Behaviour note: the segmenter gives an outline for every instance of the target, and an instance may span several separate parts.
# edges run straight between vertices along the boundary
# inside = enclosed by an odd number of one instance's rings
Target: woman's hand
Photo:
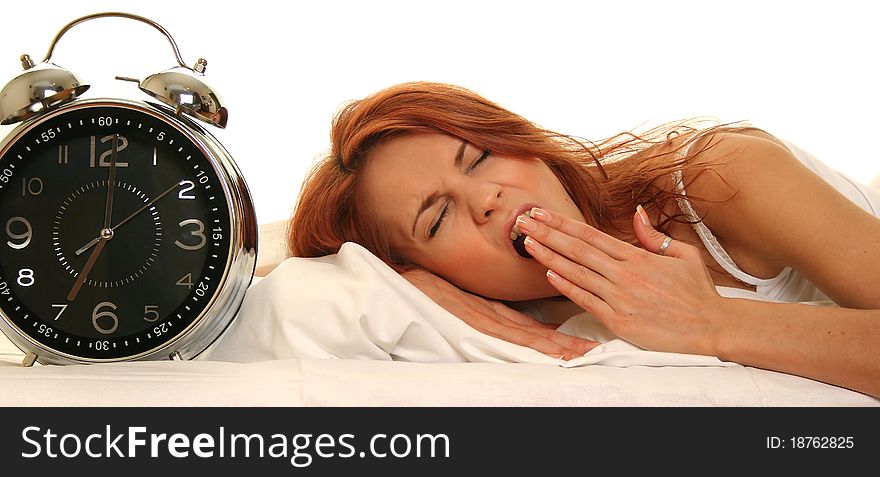
[[[548,280],[558,290],[601,321],[608,329],[622,338],[647,349],[709,355],[716,355],[716,338],[721,332],[719,325],[713,322],[711,312],[721,299],[715,289],[698,250],[693,246],[674,240],[661,249],[666,236],[653,229],[645,216],[638,212],[634,215],[633,224],[636,235],[645,249],[634,247],[585,224],[542,209],[533,209],[532,218],[521,216],[516,225],[527,235],[526,248],[533,257],[548,268]]]
[[[555,358],[568,359],[578,358],[599,344],[597,342],[572,336],[556,331],[556,325],[542,323],[497,301],[488,300],[461,290],[447,281],[423,269],[414,269],[401,274],[411,283],[445,309],[478,331],[491,336],[516,344],[528,347]]]

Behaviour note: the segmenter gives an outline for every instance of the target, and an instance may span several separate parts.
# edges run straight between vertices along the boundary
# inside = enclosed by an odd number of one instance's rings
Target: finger
[[[513,309],[500,302],[492,300],[488,300],[494,311],[505,318],[517,324],[524,326],[534,326],[554,330],[556,329],[557,325],[542,322],[530,316]]]
[[[582,308],[590,313],[609,329],[614,312],[610,305],[597,296],[565,279],[553,270],[548,270],[547,274],[547,278],[550,284],[567,297]]]
[[[531,215],[536,221],[587,243],[595,247],[615,259],[624,260],[632,250],[632,246],[600,231],[582,222],[536,207],[531,210]]]
[[[479,331],[497,338],[534,349],[555,358],[562,359],[570,359],[581,356],[596,345],[586,343],[571,347],[572,341],[554,336],[563,334],[546,328],[534,326],[534,322],[527,325],[520,325],[506,317],[515,314],[515,310],[509,309],[512,313],[507,313],[504,309],[499,307],[494,317],[483,312],[479,312],[486,320],[478,324],[471,324]]]
[[[684,243],[672,240],[664,247],[664,242],[667,238],[671,238],[661,232],[656,230],[651,224],[647,215],[640,204],[633,218],[633,225],[636,237],[645,249],[650,252],[660,255],[681,258]]]
[[[606,277],[587,267],[573,261],[528,236],[524,242],[526,250],[541,264],[565,278],[575,286],[594,295],[607,299],[612,292],[613,283]]]
[[[619,272],[618,261],[604,252],[596,248],[588,242],[538,222],[524,215],[517,218],[517,226],[523,233],[547,247],[575,262],[599,273],[610,280],[615,281],[616,272]],[[554,268],[554,265],[546,264],[550,268]]]
[[[557,359],[572,359],[583,355],[585,353],[562,345],[538,333],[536,329],[529,329],[508,323],[501,323],[495,320],[490,319],[477,326],[472,325],[476,329],[481,332],[490,336],[519,345],[527,347]]]
[[[543,336],[565,348],[573,351],[575,357],[582,356],[600,344],[595,341],[570,335],[554,330],[542,330],[537,333],[540,334],[547,333]],[[565,359],[571,359],[572,356],[568,355]]]
[[[537,325],[540,326],[532,331],[562,346],[575,351],[582,355],[600,344],[595,341],[563,333],[558,331],[550,325],[538,321],[522,313],[505,306],[498,302],[496,310],[503,318],[511,320],[514,324],[522,321],[529,320],[519,326],[530,327]]]

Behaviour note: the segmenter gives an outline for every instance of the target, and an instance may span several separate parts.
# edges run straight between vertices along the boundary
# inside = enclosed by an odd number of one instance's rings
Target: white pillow
[[[251,286],[237,318],[205,359],[242,362],[300,358],[324,358],[394,360],[421,362],[518,362],[551,364],[569,367],[593,364],[616,366],[713,366],[730,365],[712,357],[645,351],[615,337],[584,313],[570,319],[560,327],[560,331],[604,342],[584,356],[567,362],[547,356],[532,349],[491,337],[475,330],[442,308],[367,250],[355,243],[345,243],[337,254],[319,258],[289,258],[263,279]]]
[[[316,258],[288,258],[267,276],[250,287],[237,319],[213,348],[208,359],[236,361],[255,361],[295,358],[399,359],[423,362],[451,361],[456,362],[468,361],[471,354],[466,349],[474,345],[466,339],[451,343],[436,326],[439,320],[448,334],[457,338],[474,332],[481,341],[483,336],[447,312],[361,246],[346,242],[337,254]],[[503,361],[526,359],[520,347],[498,340],[511,354],[504,355]]]

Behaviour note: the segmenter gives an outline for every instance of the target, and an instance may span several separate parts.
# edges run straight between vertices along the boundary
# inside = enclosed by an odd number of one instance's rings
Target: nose
[[[502,194],[502,187],[497,184],[485,182],[471,184],[467,200],[469,209],[476,223],[480,224],[488,222],[494,213],[499,210]]]

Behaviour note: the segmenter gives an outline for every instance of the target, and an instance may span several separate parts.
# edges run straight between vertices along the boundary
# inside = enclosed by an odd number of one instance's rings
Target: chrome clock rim
[[[57,116],[86,108],[109,107],[128,109],[147,114],[173,127],[198,147],[209,161],[222,186],[228,206],[230,236],[225,269],[222,276],[222,282],[197,318],[173,338],[140,353],[111,358],[95,358],[78,356],[51,348],[35,340],[13,323],[0,308],[0,330],[22,351],[35,353],[39,362],[45,364],[87,364],[138,360],[193,359],[220,337],[236,317],[245,293],[251,281],[256,263],[258,235],[254,209],[249,189],[238,167],[227,150],[209,133],[187,118],[176,116],[168,107],[146,102],[114,98],[92,99],[79,99],[16,126],[0,143],[0,157],[5,156],[11,146],[19,141],[24,135]]]

